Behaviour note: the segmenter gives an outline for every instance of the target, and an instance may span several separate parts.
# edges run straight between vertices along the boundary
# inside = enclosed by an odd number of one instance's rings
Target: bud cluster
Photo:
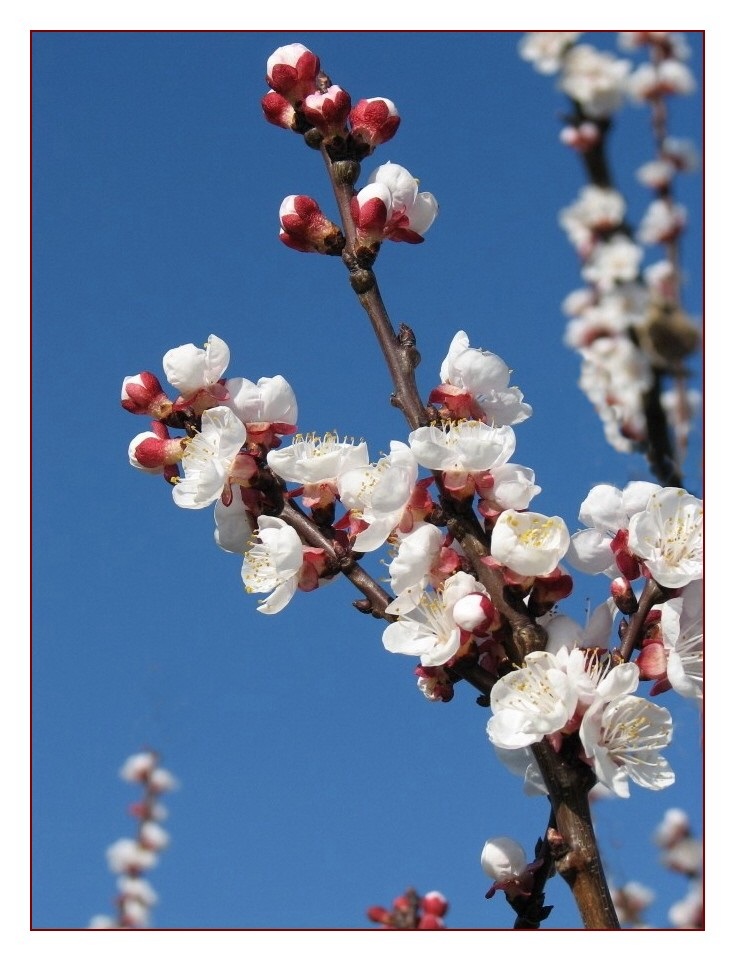
[[[366,913],[369,920],[379,925],[382,929],[403,930],[446,930],[444,918],[449,909],[449,903],[440,891],[432,891],[421,897],[414,889],[410,888],[403,894],[395,898],[391,910],[378,906],[369,907]]]

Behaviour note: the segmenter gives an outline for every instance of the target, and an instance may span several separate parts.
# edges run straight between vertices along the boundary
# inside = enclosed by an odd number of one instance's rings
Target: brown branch
[[[628,661],[642,640],[647,616],[655,604],[659,604],[673,596],[671,591],[662,587],[652,579],[648,579],[638,603],[638,609],[631,617],[624,630],[623,641],[619,653],[623,661]]]
[[[297,532],[303,541],[311,546],[323,549],[338,570],[347,577],[369,602],[369,606],[360,606],[359,609],[376,617],[391,621],[395,618],[385,613],[385,609],[393,599],[356,561],[352,552],[346,552],[337,544],[323,533],[316,523],[291,503],[286,502],[280,514]]]
[[[549,793],[558,830],[549,829],[548,836],[552,855],[557,872],[566,881],[577,903],[585,929],[619,929],[620,926],[605,876],[592,824],[588,793],[595,780],[592,770],[573,757],[555,753],[546,740],[532,746],[533,754],[539,766]]]

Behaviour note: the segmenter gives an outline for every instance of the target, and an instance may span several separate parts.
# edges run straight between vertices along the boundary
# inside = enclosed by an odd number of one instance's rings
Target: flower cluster
[[[680,282],[676,243],[686,224],[686,210],[674,201],[673,182],[679,172],[693,169],[692,147],[661,132],[665,98],[694,91],[696,84],[686,63],[689,50],[680,35],[661,32],[621,33],[620,44],[628,52],[648,50],[651,61],[635,67],[632,62],[577,42],[579,34],[528,34],[521,43],[520,54],[544,73],[559,73],[559,87],[574,103],[574,115],[562,132],[562,141],[581,154],[590,179],[574,203],[561,211],[560,223],[581,260],[585,288],[570,293],[562,307],[569,319],[564,338],[567,345],[580,353],[582,364],[579,384],[600,415],[608,442],[619,451],[644,450],[663,445],[667,468],[675,458],[668,442],[651,435],[658,431],[651,404],[659,405],[662,421],[669,419],[675,433],[678,459],[682,458],[693,410],[699,400],[685,389],[685,359],[698,348],[699,332],[680,306]],[[604,151],[610,116],[621,108],[626,98],[649,104],[656,123],[656,155],[638,170],[639,181],[653,192],[653,197],[635,233],[626,219],[626,201],[613,186]],[[663,247],[664,258],[643,268],[646,247]],[[661,393],[660,377],[674,378],[674,389]]]
[[[140,785],[144,792],[142,799],[131,806],[130,812],[138,823],[136,836],[132,838],[121,838],[108,847],[106,854],[109,869],[118,876],[117,916],[95,915],[90,922],[89,928],[117,928],[121,929],[146,928],[150,926],[150,909],[158,902],[157,894],[143,874],[156,866],[159,852],[169,845],[169,834],[161,825],[168,812],[160,800],[161,796],[178,786],[170,772],[160,766],[158,756],[153,752],[147,751],[130,756],[119,772],[123,780]]]
[[[685,811],[678,808],[673,808],[666,811],[655,832],[654,841],[660,850],[662,863],[666,868],[687,878],[689,882],[689,889],[684,898],[672,905],[668,917],[675,928],[696,929],[704,927],[703,877],[702,878],[703,860],[702,842],[694,836],[689,818]]]
[[[369,920],[379,925],[381,929],[402,930],[446,930],[444,918],[449,909],[449,903],[440,891],[431,891],[421,897],[414,889],[409,888],[405,893],[395,898],[390,910],[380,906],[369,907],[366,913]]]

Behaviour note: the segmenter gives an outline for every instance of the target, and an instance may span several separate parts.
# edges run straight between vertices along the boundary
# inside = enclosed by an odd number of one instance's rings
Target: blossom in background
[[[617,234],[609,240],[596,246],[582,270],[582,275],[589,283],[594,284],[603,292],[610,292],[619,284],[634,281],[638,275],[644,254],[640,246],[621,234]]]
[[[453,417],[484,420],[496,427],[518,424],[530,417],[533,409],[523,401],[523,395],[517,387],[509,387],[510,370],[503,360],[493,353],[469,346],[469,336],[461,329],[453,338],[440,369],[441,385],[432,391],[429,398],[430,402],[444,404]]]
[[[242,569],[242,577],[247,593],[269,593],[268,597],[257,605],[258,612],[274,615],[286,606],[296,591],[303,562],[303,545],[296,531],[280,518],[261,516],[258,520],[258,537],[261,543],[253,545],[245,554]]]
[[[491,554],[494,559],[518,574],[534,577],[551,574],[565,555],[569,547],[570,537],[564,521],[559,517],[551,517],[531,512],[519,512],[515,510],[506,510],[500,514],[492,531]]]
[[[521,58],[531,63],[538,72],[549,75],[557,72],[562,65],[564,57],[570,48],[580,36],[580,32],[546,31],[525,33],[519,44],[519,53]]]
[[[121,838],[107,848],[106,857],[110,871],[118,876],[117,916],[96,915],[90,920],[89,927],[99,929],[119,929],[146,928],[150,926],[150,909],[157,903],[158,897],[150,883],[142,874],[157,865],[158,853],[168,846],[170,838],[159,822],[167,816],[167,812],[159,800],[161,794],[176,787],[176,781],[168,771],[161,767],[158,755],[152,751],[145,751],[129,756],[118,772],[123,780],[140,785],[144,792],[142,799],[131,806],[130,811],[138,821],[137,835],[133,838]]]
[[[173,486],[172,495],[177,506],[189,509],[200,509],[213,503],[220,496],[234,466],[236,458],[246,440],[246,428],[236,415],[227,407],[217,407],[206,411],[202,414],[201,431],[188,441],[182,460],[185,477]]]
[[[608,52],[602,52],[589,45],[582,44],[573,46],[564,58],[560,82],[561,89],[572,99],[580,104],[586,116],[597,119],[608,117],[616,111],[622,102],[631,65],[629,61],[623,60]]]

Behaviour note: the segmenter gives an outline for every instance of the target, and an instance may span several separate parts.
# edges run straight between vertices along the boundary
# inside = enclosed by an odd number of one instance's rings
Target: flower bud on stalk
[[[305,195],[290,195],[283,200],[279,213],[281,228],[280,239],[285,245],[302,252],[312,252],[335,255],[339,255],[344,246],[344,238],[338,227],[324,216],[315,200]]]

